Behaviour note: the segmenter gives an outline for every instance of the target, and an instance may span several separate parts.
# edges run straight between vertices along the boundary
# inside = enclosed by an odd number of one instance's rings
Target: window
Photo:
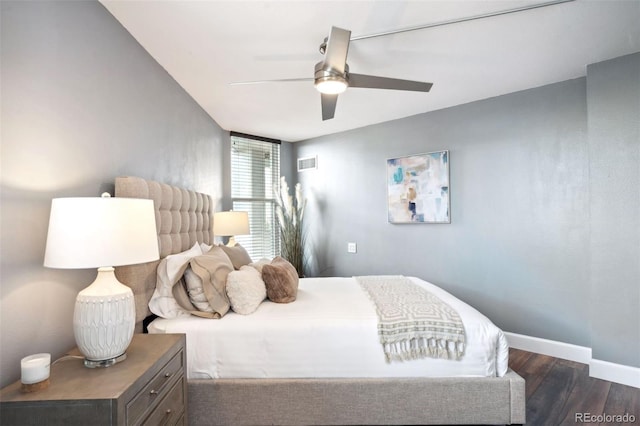
[[[248,212],[250,227],[250,235],[235,236],[236,241],[246,249],[254,261],[264,258],[272,258],[280,252],[280,245],[279,232],[275,211],[274,188],[279,184],[280,170],[280,141],[257,137],[231,132],[231,194],[233,210]]]

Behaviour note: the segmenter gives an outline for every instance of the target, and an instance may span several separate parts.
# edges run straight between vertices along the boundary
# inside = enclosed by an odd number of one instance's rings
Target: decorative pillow
[[[200,287],[211,309],[206,311],[191,312],[192,314],[209,318],[220,318],[228,312],[230,305],[225,286],[227,277],[233,270],[233,264],[220,246],[214,246],[210,251],[205,254],[193,258],[189,263],[193,274],[190,278],[192,284],[187,284],[187,288],[196,289]]]
[[[272,261],[266,258],[263,258],[259,260],[259,261],[251,263],[248,265],[254,268],[261,274],[264,265],[272,263],[270,262]]]
[[[223,245],[220,246],[231,260],[234,268],[238,270],[243,266],[250,264],[253,261],[247,252],[240,244],[235,244],[237,245],[231,247]]]
[[[184,279],[190,303],[199,311],[208,312],[213,312],[213,311],[204,293],[201,279],[189,266],[184,273]]]
[[[192,258],[203,254],[200,247],[196,242],[192,248],[183,252],[168,256],[161,260],[157,268],[157,277],[156,288],[152,297],[149,302],[149,309],[155,314],[163,318],[175,318],[189,315],[188,310],[181,306],[174,297],[173,289],[175,284],[181,279]]]
[[[296,299],[299,280],[298,274],[294,266],[282,257],[276,256],[271,263],[263,266],[262,271],[262,277],[266,285],[267,297],[272,301],[278,303],[288,303],[292,302]]]
[[[260,274],[255,268],[248,266],[243,266],[237,271],[233,271],[227,276],[226,289],[230,302],[232,310],[240,314],[246,315],[254,312],[266,297],[266,288]]]

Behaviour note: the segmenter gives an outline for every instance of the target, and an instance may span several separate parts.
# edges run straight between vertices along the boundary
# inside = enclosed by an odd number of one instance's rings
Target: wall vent
[[[297,161],[297,170],[298,172],[310,170],[315,169],[317,169],[317,156],[313,156],[311,157],[298,158]]]

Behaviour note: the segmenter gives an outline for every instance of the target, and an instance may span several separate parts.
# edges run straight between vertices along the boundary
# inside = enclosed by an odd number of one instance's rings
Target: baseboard
[[[623,365],[595,359],[592,359],[589,365],[589,375],[592,377],[618,383],[637,388],[640,388],[640,368]]]
[[[591,348],[550,340],[515,333],[505,332],[509,346],[514,348],[536,353],[555,357],[585,364],[589,364],[592,359],[591,354]]]
[[[589,365],[589,375],[592,377],[633,387],[640,388],[640,368],[593,359],[591,348],[514,333],[505,332],[509,346],[513,348],[564,359]]]

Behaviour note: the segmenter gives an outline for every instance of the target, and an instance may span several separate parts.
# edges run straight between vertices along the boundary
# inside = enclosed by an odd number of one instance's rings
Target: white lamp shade
[[[225,236],[246,235],[250,233],[249,224],[248,213],[241,211],[229,211],[225,212],[220,212],[214,213],[213,224],[213,234],[219,236]]]
[[[153,201],[141,199],[100,197],[87,197],[83,198],[59,198],[52,201],[44,263],[45,267],[76,269],[136,264],[157,260],[159,256]]]

